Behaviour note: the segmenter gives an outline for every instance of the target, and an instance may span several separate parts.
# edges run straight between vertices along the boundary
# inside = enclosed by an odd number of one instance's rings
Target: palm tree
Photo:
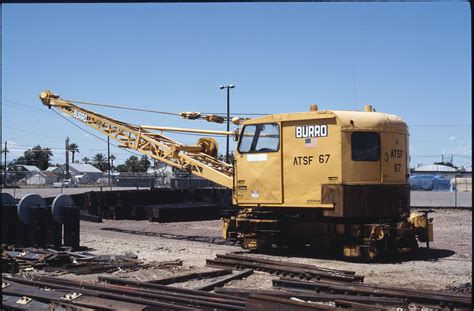
[[[100,153],[98,153],[92,158],[93,166],[94,166],[100,170],[103,171],[105,171],[107,167],[107,158],[104,154]]]
[[[75,143],[70,143],[69,146],[69,152],[73,153],[72,154],[72,163],[76,162],[74,160],[76,151],[78,154],[79,152],[79,146]]]
[[[111,154],[109,158],[111,162],[111,167],[113,170],[114,164],[113,166],[113,162],[116,158],[112,153],[112,156]]]
[[[83,157],[82,160],[85,164],[88,164],[90,161],[91,160],[87,157]]]

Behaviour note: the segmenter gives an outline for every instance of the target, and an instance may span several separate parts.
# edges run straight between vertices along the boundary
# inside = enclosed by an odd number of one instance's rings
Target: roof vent
[[[367,112],[373,112],[374,110],[372,106],[373,105],[365,105],[364,107],[364,111]]]
[[[311,105],[310,106],[310,110],[311,112],[318,111],[318,106],[314,104],[313,104]]]

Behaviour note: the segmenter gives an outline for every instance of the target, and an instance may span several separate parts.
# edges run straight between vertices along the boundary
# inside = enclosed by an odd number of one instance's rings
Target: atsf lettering
[[[298,157],[294,157],[293,166],[306,165],[311,165],[311,163],[313,160],[313,156],[296,156]]]
[[[392,149],[391,151],[391,155],[389,156],[393,159],[394,158],[402,158],[403,156],[403,152],[404,154],[403,150],[399,149]]]

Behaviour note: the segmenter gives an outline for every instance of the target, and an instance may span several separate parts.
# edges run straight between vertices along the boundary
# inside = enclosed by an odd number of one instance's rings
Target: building
[[[41,172],[41,168],[40,170],[37,166],[31,165],[14,165],[13,168],[13,183],[17,182],[21,183],[26,181],[27,176],[33,172]]]
[[[25,181],[27,185],[51,185],[56,182],[58,181],[59,177],[55,173],[46,171],[30,171],[25,178]]]
[[[27,173],[35,171],[40,172],[41,172],[41,169],[36,166],[32,165],[15,165],[15,171],[17,171],[19,173],[23,172]]]
[[[64,174],[64,172],[62,168],[63,167],[57,166],[51,166],[49,167],[48,167],[46,171],[51,172],[53,172],[60,176]]]
[[[441,176],[449,180],[452,178],[454,178],[457,172],[457,169],[450,166],[434,164],[435,165],[420,166],[422,167],[415,168],[411,175],[414,176],[420,175],[424,175]]]
[[[98,181],[103,176],[103,172],[98,169],[90,164],[78,164],[69,164],[69,171],[71,175],[71,178],[75,179],[78,183],[82,184],[89,183],[94,183]],[[61,174],[65,174],[66,170],[66,164],[64,164],[54,169],[53,168],[53,172]]]

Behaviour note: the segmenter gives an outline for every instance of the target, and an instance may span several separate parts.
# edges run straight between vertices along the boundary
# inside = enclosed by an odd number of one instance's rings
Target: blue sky
[[[64,98],[174,112],[188,111],[225,112],[225,92],[217,87],[222,84],[235,84],[231,97],[232,112],[273,113],[307,111],[310,104],[317,104],[322,109],[347,110],[362,109],[364,104],[372,104],[378,111],[398,114],[410,125],[412,165],[428,164],[441,159],[441,154],[454,155],[455,165],[471,166],[471,18],[469,3],[265,3],[221,4],[2,4],[2,144],[7,139],[10,151],[9,159],[19,157],[24,150],[37,144],[52,148],[54,153],[53,163],[64,161],[64,142],[66,135],[81,148],[78,158],[107,152],[106,144],[75,127],[41,105],[37,95],[41,90],[50,89]],[[215,129],[225,129],[225,125],[181,120],[175,117],[126,111],[96,108],[100,112],[130,123]],[[131,154],[113,147],[111,151],[121,163]],[[185,143],[195,143],[197,136],[169,135]],[[222,152],[226,143],[220,139]]]

